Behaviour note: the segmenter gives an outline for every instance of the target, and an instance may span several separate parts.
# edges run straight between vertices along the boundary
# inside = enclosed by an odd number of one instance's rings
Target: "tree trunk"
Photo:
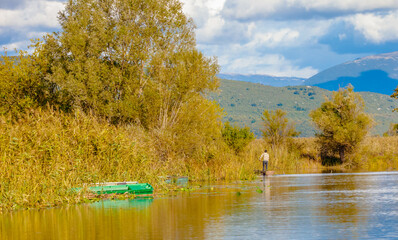
[[[340,148],[339,153],[341,162],[344,163],[345,161],[345,148],[343,147],[344,148]]]

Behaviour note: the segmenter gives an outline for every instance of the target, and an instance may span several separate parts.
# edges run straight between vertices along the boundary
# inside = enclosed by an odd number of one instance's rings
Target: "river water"
[[[86,204],[52,209],[21,211],[0,215],[0,239],[177,239],[381,239],[398,239],[398,172],[378,172],[374,173],[311,174],[289,175],[277,175],[259,178],[255,181],[220,183],[209,184],[191,192],[180,192],[173,196],[166,195],[152,199],[140,199],[116,201],[103,201],[92,204]]]

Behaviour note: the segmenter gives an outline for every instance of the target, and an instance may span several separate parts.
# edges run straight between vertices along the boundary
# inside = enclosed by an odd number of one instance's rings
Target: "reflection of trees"
[[[355,230],[367,224],[364,216],[368,216],[369,202],[361,200],[362,195],[357,195],[357,190],[366,189],[370,182],[365,176],[351,175],[322,175],[311,177],[265,177],[262,183],[250,184],[244,183],[238,186],[224,185],[223,189],[216,187],[208,193],[184,193],[176,197],[157,198],[153,200],[132,202],[124,202],[115,205],[112,203],[88,205],[80,205],[64,208],[35,211],[22,211],[0,215],[0,239],[107,239],[111,236],[114,239],[184,239],[196,238],[200,239],[215,238],[211,234],[228,237],[237,225],[242,229],[248,229],[263,233],[270,230],[275,234],[286,234],[285,230],[294,228],[298,226],[308,226],[308,231],[316,232],[338,227],[349,235],[356,236]],[[262,194],[256,191],[257,187],[263,189]],[[32,237],[32,233],[41,233]],[[310,227],[314,221],[316,226]],[[240,195],[236,192],[241,191]]]
[[[359,190],[364,183],[365,178],[359,178],[355,175],[331,175],[321,178],[320,185],[319,183],[321,201],[318,209],[317,210],[319,216],[326,216],[326,221],[337,225],[341,224],[355,226],[359,226],[368,220],[362,216],[368,215],[367,210],[368,208],[363,206],[364,202],[360,201],[358,194],[355,194],[354,191]],[[351,228],[353,231],[358,228]],[[355,235],[355,232],[351,233]]]
[[[222,194],[216,193],[217,188],[207,194],[191,193],[186,193],[176,197],[158,198],[145,203],[141,202],[114,204],[110,202],[91,205],[81,205],[58,209],[49,209],[37,211],[23,211],[12,213],[12,215],[0,215],[0,232],[15,239],[29,239],[29,234],[40,232],[39,236],[33,237],[37,239],[109,239],[110,235],[114,239],[189,239],[193,238],[202,239],[208,238],[207,234],[209,229],[224,232],[226,217],[242,211],[242,207],[252,195],[258,195],[255,191],[245,192],[238,196],[236,188],[223,189]]]

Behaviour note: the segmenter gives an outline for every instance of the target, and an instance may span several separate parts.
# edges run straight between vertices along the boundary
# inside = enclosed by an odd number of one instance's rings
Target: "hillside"
[[[264,85],[268,85],[277,87],[290,86],[303,85],[305,80],[304,78],[290,77],[279,77],[267,75],[251,74],[246,75],[242,74],[218,74],[218,77],[222,79],[226,79],[233,80],[249,82],[254,83],[259,83]]]
[[[308,86],[275,87],[238,81],[228,80],[221,80],[221,84],[219,93],[210,95],[210,98],[218,102],[227,113],[223,120],[238,124],[242,126],[245,125],[250,127],[257,136],[261,135],[260,129],[262,123],[261,116],[264,109],[274,110],[279,108],[287,112],[287,118],[296,122],[297,130],[301,132],[301,136],[313,136],[315,131],[311,125],[310,120],[308,115],[310,111],[320,106],[324,100],[324,96],[330,96],[331,92],[318,87]],[[362,92],[361,94],[365,101],[366,107],[366,111],[372,115],[377,122],[377,126],[372,130],[372,134],[381,134],[386,132],[391,122],[398,123],[398,113],[391,110],[398,106],[398,99],[393,99],[386,95],[375,93]]]
[[[393,91],[398,85],[398,52],[393,52],[384,54],[369,56],[334,66],[321,72],[306,80],[304,85],[314,85],[329,90],[336,90],[340,87],[345,87],[350,83],[354,86],[356,91],[362,91],[375,92],[383,94],[391,95]]]

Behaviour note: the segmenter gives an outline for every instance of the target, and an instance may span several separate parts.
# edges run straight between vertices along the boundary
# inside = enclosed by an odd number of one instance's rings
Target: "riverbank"
[[[158,191],[169,188],[161,177],[170,175],[187,176],[194,182],[224,180],[251,180],[257,178],[253,170],[262,168],[258,158],[265,148],[270,149],[270,169],[278,173],[293,172],[301,172],[311,169],[323,169],[314,138],[298,138],[284,146],[273,149],[262,140],[253,140],[242,152],[237,155],[223,143],[221,139],[214,139],[212,147],[196,145],[191,157],[184,157],[172,143],[160,145],[169,147],[166,159],[164,155],[165,149],[159,149],[159,134],[131,125],[116,126],[81,113],[65,114],[52,110],[36,110],[28,113],[16,122],[4,116],[0,117],[1,134],[0,139],[1,158],[0,179],[0,210],[3,211],[32,208],[42,208],[87,201],[86,196],[69,190],[74,187],[81,187],[86,184],[100,182],[130,181],[131,180],[150,183]],[[398,137],[375,137],[367,139],[352,157],[353,161],[344,167],[361,167],[367,170],[374,170],[398,169]]]

